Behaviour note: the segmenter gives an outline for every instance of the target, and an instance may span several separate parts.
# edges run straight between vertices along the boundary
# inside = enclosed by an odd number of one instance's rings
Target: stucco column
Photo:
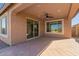
[[[40,28],[39,32],[40,30],[40,36],[44,36],[45,34],[45,23],[44,19],[40,19],[40,25],[39,23]]]
[[[66,18],[64,20],[64,36],[70,38],[72,37],[71,33],[72,35],[71,30],[72,30],[71,25],[71,20]]]

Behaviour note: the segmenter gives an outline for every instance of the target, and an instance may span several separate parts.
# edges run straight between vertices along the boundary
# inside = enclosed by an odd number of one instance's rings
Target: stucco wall
[[[66,18],[65,20],[64,18],[64,37],[68,37],[68,38],[72,37],[71,29],[72,31],[71,24],[71,20]]]
[[[45,21],[42,19],[40,19],[40,35],[41,37],[45,35]]]
[[[11,36],[12,44],[18,43],[26,41],[27,37],[26,39],[26,19],[20,14],[15,14],[17,15],[12,14],[11,19]]]

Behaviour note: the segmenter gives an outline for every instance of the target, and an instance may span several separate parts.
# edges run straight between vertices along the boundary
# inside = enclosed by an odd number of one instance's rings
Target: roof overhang
[[[4,3],[3,7],[0,9],[0,14],[11,4],[9,3]]]

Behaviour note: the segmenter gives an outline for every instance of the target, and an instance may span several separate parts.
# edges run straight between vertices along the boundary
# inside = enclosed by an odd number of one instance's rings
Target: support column
[[[71,33],[72,35],[71,30],[72,30],[71,25],[71,20],[66,18],[64,20],[64,36],[70,38],[72,37]]]

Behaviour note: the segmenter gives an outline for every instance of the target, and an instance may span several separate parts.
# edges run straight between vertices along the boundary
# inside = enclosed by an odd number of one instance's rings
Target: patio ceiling
[[[42,4],[33,4],[27,8],[24,9],[20,12],[29,16],[33,16],[37,18],[42,18],[46,12],[47,13],[49,14],[49,15],[54,17],[55,18],[63,18],[67,17],[68,14],[70,10],[71,4],[57,4],[59,3],[55,4],[57,3],[44,4],[40,3]]]

